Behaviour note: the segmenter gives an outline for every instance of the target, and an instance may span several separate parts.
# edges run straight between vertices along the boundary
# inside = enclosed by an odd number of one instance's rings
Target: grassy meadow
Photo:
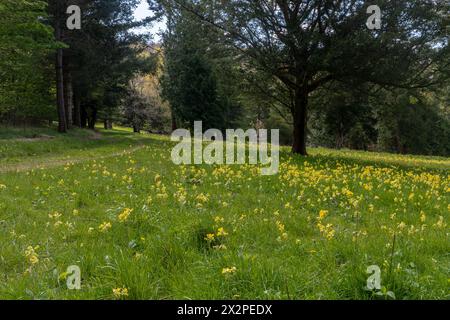
[[[7,299],[393,299],[450,299],[450,248],[449,236],[450,192],[450,158],[408,156],[311,148],[309,157],[292,156],[287,148],[281,150],[280,173],[273,176],[260,176],[258,166],[175,166],[170,159],[172,143],[168,137],[146,134],[136,135],[125,129],[94,132],[75,130],[64,136],[57,135],[50,129],[0,129],[0,298]],[[365,290],[368,274],[365,269],[375,264],[381,268],[381,291]],[[66,284],[67,268],[75,264],[81,268],[81,290],[68,290]]]

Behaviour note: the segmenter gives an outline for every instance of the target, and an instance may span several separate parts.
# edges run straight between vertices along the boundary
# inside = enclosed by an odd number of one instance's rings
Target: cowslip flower
[[[215,235],[212,233],[210,233],[206,235],[204,239],[208,242],[211,242],[215,240]]]
[[[223,227],[219,227],[221,228],[218,228],[217,235],[218,237],[223,236],[221,237],[226,236],[228,235],[228,234]]]
[[[121,223],[126,221],[129,217],[130,215],[133,211],[133,209],[127,208],[125,208],[121,214],[119,214],[118,218]]]
[[[321,220],[325,218],[328,214],[328,211],[326,210],[320,210],[318,219]]]
[[[444,228],[448,225],[444,222],[444,218],[443,216],[439,216],[439,217],[438,221],[434,224],[433,223],[433,227],[438,228]]]
[[[99,226],[99,230],[102,232],[105,232],[109,230],[112,226],[110,222],[104,222]]]
[[[335,235],[335,231],[332,224],[323,225],[323,224],[319,222],[317,225],[317,226],[319,230],[327,240],[329,240],[333,239]]]
[[[224,218],[219,216],[216,216],[214,219],[215,222],[218,223],[224,222]]]
[[[233,274],[237,272],[237,268],[233,266],[234,267],[226,267],[222,269],[222,274],[225,275]]]
[[[126,288],[114,288],[112,289],[114,297],[117,298],[127,297],[128,295],[128,289]]]
[[[33,265],[37,264],[39,261],[39,257],[36,251],[39,247],[40,246],[37,246],[33,248],[32,246],[28,246],[26,250],[25,251],[25,255],[30,263]]]
[[[426,220],[426,216],[424,212],[422,211],[421,210],[420,220],[423,224]]]
[[[222,244],[219,244],[221,245],[213,246],[214,249],[219,250],[227,250],[227,249],[226,245]]]
[[[209,201],[209,196],[202,193],[201,192],[198,196],[197,194],[196,200],[202,203],[205,203]]]

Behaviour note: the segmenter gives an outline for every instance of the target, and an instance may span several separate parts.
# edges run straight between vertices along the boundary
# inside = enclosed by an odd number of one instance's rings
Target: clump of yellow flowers
[[[100,224],[99,229],[101,232],[105,232],[109,230],[112,226],[110,222],[102,222],[104,223]]]
[[[326,224],[326,225],[322,223],[323,219],[328,215],[328,211],[326,210],[320,210],[319,214],[317,218],[318,221],[317,226],[321,234],[328,240],[329,240],[333,239],[335,235],[335,231],[332,224]]]
[[[39,246],[35,246],[34,249],[32,246],[28,246],[26,250],[25,251],[25,256],[32,265],[34,265],[38,263],[39,261],[39,256],[36,252],[39,248]]]
[[[221,228],[218,228],[217,232],[216,236],[217,234],[217,237],[223,237],[228,235],[228,234],[223,227],[219,227]]]
[[[208,242],[213,242],[215,239],[215,235],[214,233],[210,233],[206,235],[204,239]]]
[[[125,297],[126,297],[130,294],[128,294],[128,289],[126,288],[114,288],[112,289],[114,297],[118,299]]]
[[[328,211],[326,210],[320,210],[318,220],[320,221],[324,219],[328,214]]]
[[[204,237],[204,241],[205,240],[210,243],[214,242],[214,241],[216,238],[225,237],[229,234],[228,233],[223,227],[219,227],[216,233],[209,233]]]
[[[222,274],[224,275],[228,275],[233,274],[237,272],[237,268],[233,266],[234,267],[226,267],[222,269]]]
[[[119,221],[122,223],[128,220],[128,219],[130,215],[133,211],[133,209],[127,208],[125,208],[118,216]]]
[[[285,225],[280,221],[276,221],[276,225],[278,230],[280,234],[280,235],[277,239],[278,241],[285,240],[288,238],[288,235],[286,231],[285,230]]]
[[[197,195],[195,199],[196,199],[197,202],[196,207],[198,208],[202,208],[204,204],[206,204],[209,200],[209,196],[210,195],[201,193]]]

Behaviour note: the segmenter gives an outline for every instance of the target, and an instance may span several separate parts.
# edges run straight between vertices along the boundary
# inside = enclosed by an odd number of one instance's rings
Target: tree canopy
[[[438,61],[448,57],[448,44],[446,24],[446,11],[448,7],[445,1],[428,0],[411,2],[401,1],[377,1],[377,5],[382,8],[382,22],[380,30],[369,30],[365,24],[368,18],[366,1],[291,1],[287,0],[267,1],[240,0],[236,1],[208,1],[167,0],[163,1],[149,1],[152,5],[167,13],[177,9],[191,14],[192,19],[198,19],[206,25],[220,30],[225,39],[241,53],[248,57],[248,70],[256,69],[282,85],[288,97],[284,104],[292,115],[293,123],[293,152],[306,154],[307,119],[310,96],[317,90],[336,81],[355,86],[369,83],[384,88],[422,88],[437,84],[444,80],[443,74],[439,72]],[[211,10],[207,14],[202,10],[206,2]]]

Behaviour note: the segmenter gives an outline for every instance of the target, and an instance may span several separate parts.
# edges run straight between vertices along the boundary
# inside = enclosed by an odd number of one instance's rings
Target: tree
[[[47,55],[53,52],[57,46],[52,33],[52,29],[43,23],[43,19],[46,15],[45,9],[46,3],[42,1],[8,0],[3,0],[0,5],[0,119],[4,119],[15,124],[19,121],[31,120],[35,121],[52,118],[52,113],[49,109],[52,99],[51,89],[52,81]]]
[[[156,133],[167,133],[171,132],[172,122],[171,124],[172,118],[170,106],[162,97],[162,89],[160,85],[160,79],[164,69],[162,56],[161,53],[161,49],[159,46],[155,46],[152,50],[151,54],[154,54],[158,56],[157,63],[157,67],[153,73],[136,75],[135,78],[130,81],[130,87],[137,91],[141,96],[145,97],[147,105],[147,110],[145,122],[146,122],[145,127],[149,132]]]
[[[54,26],[56,38],[67,46],[57,51],[56,70],[59,123],[59,128],[62,133],[73,122],[76,126],[94,128],[100,114],[105,122],[110,123],[112,115],[119,105],[122,98],[126,93],[127,84],[135,73],[151,71],[154,67],[153,57],[141,55],[147,48],[148,36],[133,33],[131,29],[149,23],[151,19],[138,22],[134,21],[134,11],[140,0],[100,0],[96,1],[80,0],[49,0],[50,23]],[[81,7],[82,19],[82,25],[80,30],[69,30],[66,26],[67,15],[66,10],[70,3]]]
[[[368,30],[366,23],[368,18],[366,1],[358,0],[349,1],[321,0],[296,1],[286,0],[263,1],[243,0],[214,2],[214,20],[203,13],[197,1],[183,0],[172,0],[158,1],[148,0],[156,10],[168,10],[175,7],[185,11],[219,29],[236,48],[256,62],[261,72],[280,81],[289,93],[290,101],[288,108],[293,120],[293,152],[306,155],[307,118],[310,95],[322,87],[332,82],[342,82],[356,86],[365,83],[375,83],[382,86],[409,87],[424,87],[443,79],[438,79],[433,66],[448,53],[448,42],[444,28],[446,7],[444,0],[404,1],[376,1],[382,10],[383,17],[381,30]]]
[[[130,88],[128,89],[127,93],[122,102],[121,111],[126,121],[125,123],[132,126],[134,133],[140,133],[144,127],[149,116],[149,102],[147,98],[132,84],[130,84]]]
[[[56,104],[58,119],[58,130],[61,134],[67,132],[68,126],[66,114],[67,114],[64,91],[64,81],[63,58],[63,47],[59,46],[56,51],[55,59],[56,81]],[[51,24],[54,29],[55,39],[62,44],[63,36],[63,30],[65,27],[65,19],[66,1],[50,0],[48,7],[51,20]]]
[[[193,126],[194,121],[201,120],[205,128],[216,128],[223,129],[233,126],[239,114],[240,105],[238,99],[236,90],[238,83],[235,78],[235,71],[233,61],[233,57],[229,55],[227,46],[222,42],[217,32],[185,12],[178,10],[174,10],[169,13],[167,33],[163,37],[164,71],[162,79],[163,96],[171,105],[173,116],[180,125]],[[202,11],[209,12],[209,3],[204,1]]]

